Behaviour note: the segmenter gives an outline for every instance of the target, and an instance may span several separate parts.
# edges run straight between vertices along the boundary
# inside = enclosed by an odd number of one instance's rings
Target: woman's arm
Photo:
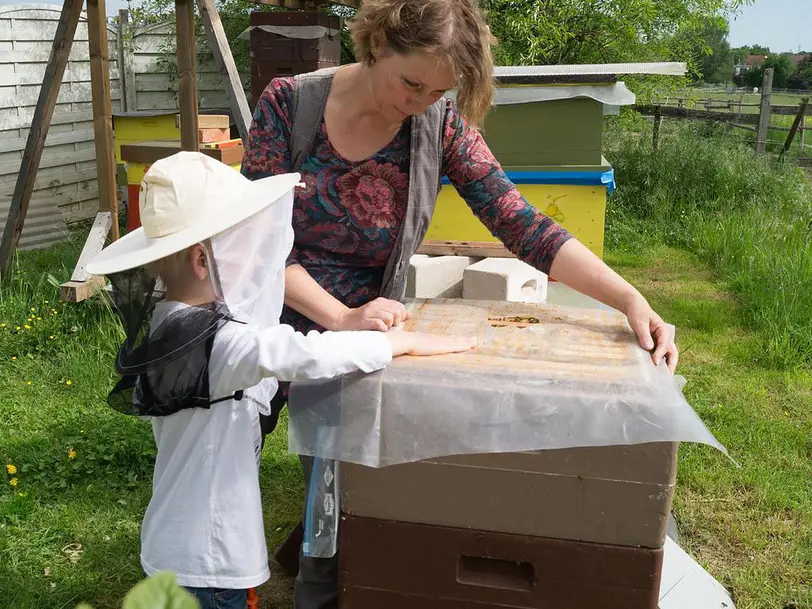
[[[624,313],[637,336],[642,348],[652,352],[652,360],[657,366],[664,357],[671,371],[675,369],[678,359],[678,352],[674,343],[674,329],[657,315],[638,291],[564,229],[525,200],[506,175],[478,132],[469,128],[464,119],[455,113],[453,105],[449,104],[446,117],[444,137],[444,171],[461,196],[484,225],[517,257],[568,286]]]

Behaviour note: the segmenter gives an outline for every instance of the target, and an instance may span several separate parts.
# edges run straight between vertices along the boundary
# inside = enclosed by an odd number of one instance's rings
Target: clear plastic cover
[[[293,383],[289,400],[289,448],[294,453],[378,467],[451,455],[526,451],[659,442],[691,442],[707,444],[727,453],[687,402],[682,392],[685,379],[671,375],[663,363],[657,368],[639,345],[623,314],[553,284],[546,305],[446,300],[407,302],[413,316],[405,328],[431,333],[479,336],[479,347],[473,352],[428,358],[398,357],[387,369],[368,375],[357,373],[329,381]]]

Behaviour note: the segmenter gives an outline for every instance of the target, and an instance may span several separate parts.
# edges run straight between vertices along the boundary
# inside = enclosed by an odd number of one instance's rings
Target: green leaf
[[[170,572],[161,572],[140,582],[128,593],[123,602],[122,609],[201,609],[195,598],[177,584],[175,575]]]

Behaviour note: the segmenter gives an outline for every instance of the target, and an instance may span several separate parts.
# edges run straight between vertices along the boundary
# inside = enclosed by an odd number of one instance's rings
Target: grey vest
[[[404,221],[384,273],[381,296],[396,300],[402,300],[405,294],[407,273],[410,259],[420,246],[431,221],[439,192],[443,157],[442,144],[442,129],[446,101],[444,97],[428,108],[423,115],[412,117],[411,135],[409,189],[407,208]],[[310,152],[321,122],[333,75],[338,68],[327,68],[314,72],[295,76],[292,126],[290,144],[292,171],[297,172]]]

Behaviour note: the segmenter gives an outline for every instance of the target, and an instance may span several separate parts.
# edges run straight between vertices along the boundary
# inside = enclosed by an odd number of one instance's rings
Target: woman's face
[[[455,79],[445,60],[441,57],[419,53],[403,55],[391,51],[383,54],[377,53],[377,58],[370,71],[372,78],[372,94],[381,113],[391,122],[401,122],[410,116],[422,114],[448,91],[456,86]]]

